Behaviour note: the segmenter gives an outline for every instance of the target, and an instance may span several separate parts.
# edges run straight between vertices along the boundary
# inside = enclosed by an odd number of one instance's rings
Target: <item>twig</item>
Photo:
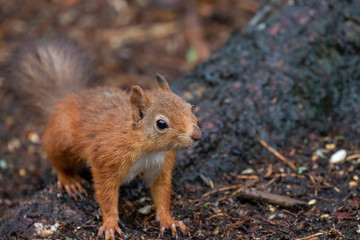
[[[222,213],[219,213],[215,214],[207,218],[207,220],[211,220],[212,218],[219,217],[226,217],[229,215]]]
[[[360,158],[360,154],[355,154],[348,156],[346,159],[346,161],[349,161],[353,159]]]
[[[250,179],[259,180],[259,177],[256,175],[237,175],[236,177],[240,179]]]
[[[224,187],[217,189],[215,189],[202,195],[202,199],[203,198],[215,193],[229,190],[234,189],[243,189],[249,187],[259,180],[257,179],[248,181],[244,184],[238,184]]]
[[[343,237],[344,237],[342,233],[336,229],[335,225],[333,222],[333,226],[332,230],[333,230]]]
[[[250,216],[249,218],[247,218],[241,221],[231,224],[232,227],[235,227],[242,224],[251,220]]]
[[[248,189],[242,189],[239,191],[235,191],[238,193],[242,196],[246,197],[247,198],[256,200],[262,202],[266,202],[271,204],[275,204],[280,206],[288,208],[292,208],[296,206],[307,206],[309,205],[305,202],[301,201],[285,196],[278,195],[256,190],[254,189],[250,189],[246,188]]]
[[[234,192],[233,191],[232,196],[236,195],[237,194],[247,188],[254,184],[254,183],[258,181],[258,178],[257,180],[249,181],[240,188]]]
[[[317,236],[325,234],[323,233],[325,232],[320,232],[315,234],[302,238],[298,238],[295,240],[301,240],[310,239]]]
[[[223,188],[213,190],[202,195],[202,198],[206,197],[210,195],[218,192],[225,191],[232,189],[238,188],[244,185],[242,184],[236,184],[238,185],[233,185],[225,187],[221,187]]]
[[[297,171],[297,169],[293,163],[291,162],[286,158],[274,149],[267,144],[266,142],[261,139],[259,139],[259,142],[272,153],[278,158],[290,167],[295,171]]]

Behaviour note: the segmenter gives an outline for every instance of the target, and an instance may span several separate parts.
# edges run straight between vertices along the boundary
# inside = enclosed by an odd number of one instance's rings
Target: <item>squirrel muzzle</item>
[[[195,142],[200,140],[200,139],[202,135],[202,133],[199,127],[194,125],[193,127],[193,131],[192,132],[191,137]]]

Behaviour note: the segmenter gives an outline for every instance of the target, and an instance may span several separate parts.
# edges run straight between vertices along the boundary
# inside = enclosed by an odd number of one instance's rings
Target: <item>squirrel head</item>
[[[132,111],[133,124],[134,128],[140,129],[143,131],[146,144],[153,151],[158,151],[179,150],[186,149],[190,147],[199,140],[202,134],[200,129],[197,124],[197,118],[195,117],[193,107],[171,91],[167,81],[158,73],[156,77],[158,87],[152,90],[146,91],[142,90],[139,86],[133,86],[131,91],[130,100]]]

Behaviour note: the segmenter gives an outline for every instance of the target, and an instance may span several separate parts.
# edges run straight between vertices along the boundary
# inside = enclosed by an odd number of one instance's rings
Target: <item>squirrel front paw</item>
[[[181,221],[175,220],[171,218],[164,221],[160,221],[161,228],[160,229],[159,237],[163,237],[166,229],[170,228],[172,233],[172,236],[177,238],[178,236],[177,227],[178,227],[183,235],[186,235],[188,232],[188,230],[185,224]]]
[[[119,224],[106,224],[104,223],[99,229],[97,237],[97,239],[103,238],[102,237],[104,234],[105,232],[105,240],[110,240],[108,239],[115,240],[115,232],[117,232],[120,236],[121,238],[125,238],[124,237],[123,233],[118,225]]]

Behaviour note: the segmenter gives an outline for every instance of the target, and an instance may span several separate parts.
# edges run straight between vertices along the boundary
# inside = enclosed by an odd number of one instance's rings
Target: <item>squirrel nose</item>
[[[194,125],[193,127],[193,131],[191,137],[194,141],[196,141],[200,140],[202,133],[199,127]]]

